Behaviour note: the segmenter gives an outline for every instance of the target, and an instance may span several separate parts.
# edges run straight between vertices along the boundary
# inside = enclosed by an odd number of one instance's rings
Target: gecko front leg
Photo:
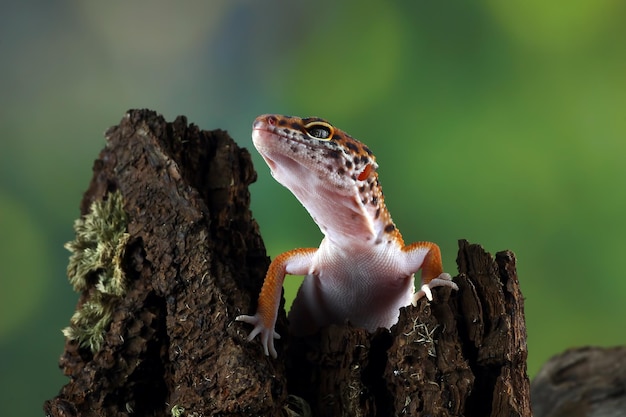
[[[406,253],[411,270],[416,271],[421,268],[421,285],[419,290],[413,296],[412,304],[416,305],[418,300],[425,296],[431,302],[433,298],[431,288],[442,286],[450,287],[455,290],[458,290],[458,286],[453,282],[450,274],[443,272],[440,249],[436,244],[429,242],[417,242],[404,247],[402,251]]]
[[[278,356],[274,344],[274,339],[279,339],[280,335],[275,331],[275,327],[284,279],[286,274],[299,275],[303,275],[307,274],[310,268],[312,258],[317,250],[316,248],[308,248],[306,249],[296,249],[281,254],[272,261],[268,269],[258,300],[258,305],[256,313],[252,316],[246,315],[240,315],[234,320],[246,322],[255,326],[248,336],[248,340],[252,340],[255,336],[260,334],[261,342],[266,356],[271,354],[274,359]]]

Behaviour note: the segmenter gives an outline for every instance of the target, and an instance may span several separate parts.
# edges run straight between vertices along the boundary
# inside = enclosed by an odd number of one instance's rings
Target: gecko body
[[[446,286],[458,289],[448,274],[443,272],[439,247],[431,242],[417,242],[406,246],[387,209],[378,177],[376,160],[368,147],[321,118],[303,118],[275,115],[261,115],[253,123],[253,143],[268,165],[275,179],[291,191],[307,210],[324,235],[319,248],[294,249],[278,256],[271,262],[259,297],[257,310],[254,316],[242,315],[235,319],[254,325],[248,340],[260,335],[265,354],[277,355],[273,340],[280,337],[274,330],[285,274],[306,276],[289,313],[290,332],[299,336],[310,334],[329,324],[350,321],[353,325],[373,331],[380,327],[388,328],[397,322],[400,308],[415,302],[424,295],[432,301],[431,287]],[[413,274],[422,269],[420,290],[416,293]]]

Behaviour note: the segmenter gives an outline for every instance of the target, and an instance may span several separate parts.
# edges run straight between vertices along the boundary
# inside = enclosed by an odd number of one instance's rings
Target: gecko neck
[[[402,237],[393,222],[382,197],[382,193],[373,193],[379,197],[366,199],[357,189],[350,195],[345,195],[344,190],[338,190],[319,185],[303,184],[303,187],[292,187],[291,190],[296,197],[307,210],[324,235],[334,246],[369,247],[381,244],[396,243],[403,247]],[[317,189],[316,193],[311,194],[311,189]]]

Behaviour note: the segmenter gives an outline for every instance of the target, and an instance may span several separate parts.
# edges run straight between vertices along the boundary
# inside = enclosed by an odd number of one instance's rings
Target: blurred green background
[[[626,281],[621,274],[625,245],[626,177],[626,3],[616,0],[576,0],[563,4],[534,0],[522,2],[492,1],[379,1],[311,2],[295,1],[97,2],[39,1],[4,3],[0,17],[0,231],[0,399],[4,415],[40,415],[43,400],[53,397],[66,381],[57,366],[64,342],[60,329],[67,325],[77,300],[64,274],[68,256],[62,245],[73,238],[72,224],[90,179],[92,163],[104,145],[103,131],[119,121],[127,109],[148,107],[161,113],[170,121],[182,113],[203,129],[223,128],[252,152],[260,178],[252,187],[252,206],[271,256],[295,247],[318,245],[322,235],[292,195],[275,182],[250,142],[251,121],[261,112],[321,116],[368,144],[377,156],[388,206],[406,241],[431,240],[441,245],[447,270],[454,273],[458,238],[481,244],[490,252],[512,249],[518,257],[520,282],[525,293],[531,376],[552,355],[572,346],[625,344],[624,328]]]

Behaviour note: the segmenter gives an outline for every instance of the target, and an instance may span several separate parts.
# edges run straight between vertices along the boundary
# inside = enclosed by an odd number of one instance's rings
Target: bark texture
[[[618,417],[626,415],[626,346],[608,348],[604,347],[584,347],[569,350],[550,359],[542,368],[533,381],[531,387],[531,395],[535,417]]]
[[[365,416],[421,415],[446,416],[530,416],[529,383],[526,373],[526,336],[522,296],[517,278],[514,254],[508,251],[497,253],[495,259],[479,246],[459,241],[457,293],[441,287],[434,290],[435,301],[402,309],[399,323],[389,331],[380,330],[373,334],[347,325],[329,327],[312,337],[300,339],[288,338],[284,311],[279,312],[278,332],[284,336],[278,343],[279,359],[265,357],[258,341],[246,342],[249,326],[232,320],[238,315],[252,313],[269,261],[249,206],[248,186],[256,177],[247,151],[238,147],[225,131],[202,131],[182,117],[169,124],[153,111],[133,110],[106,133],[107,143],[95,163],[93,178],[80,206],[82,214],[88,213],[93,202],[105,199],[114,191],[121,193],[130,236],[125,244],[122,268],[126,281],[126,294],[113,301],[111,320],[100,348],[94,352],[73,340],[67,340],[59,366],[70,379],[57,396],[44,404],[45,414],[53,416],[210,416],[291,416],[304,415],[327,416],[356,415]],[[93,298],[95,288],[82,290],[77,309]]]

